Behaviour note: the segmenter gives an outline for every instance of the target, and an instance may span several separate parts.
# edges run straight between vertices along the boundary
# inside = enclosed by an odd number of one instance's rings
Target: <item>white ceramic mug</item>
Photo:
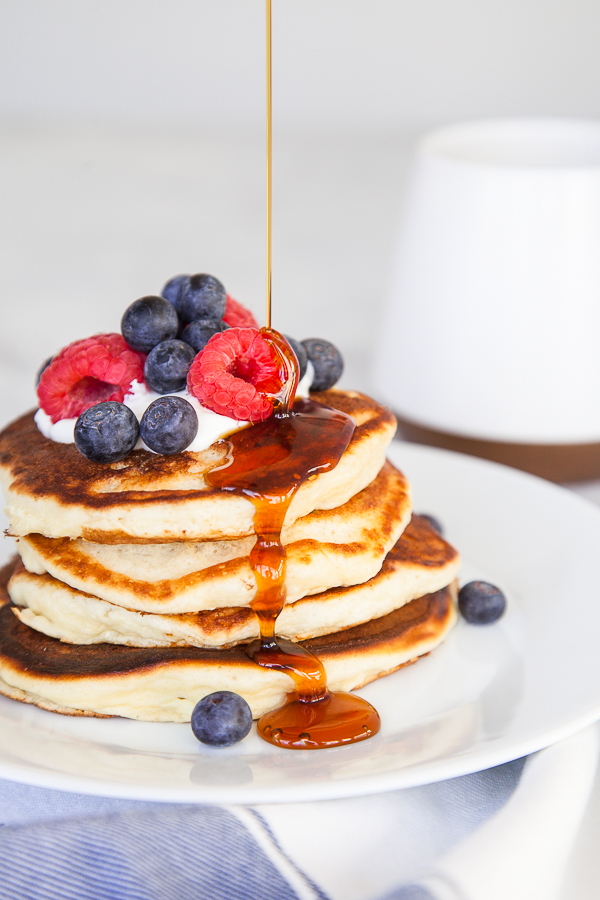
[[[429,428],[486,440],[556,444],[600,441],[600,122],[559,119],[483,120],[445,128],[427,135],[417,146],[394,264],[392,284],[385,311],[374,376],[376,390],[402,417]]]

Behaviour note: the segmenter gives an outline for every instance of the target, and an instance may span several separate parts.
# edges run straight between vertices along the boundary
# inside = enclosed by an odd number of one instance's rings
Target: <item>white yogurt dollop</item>
[[[200,452],[206,449],[217,440],[245,427],[250,423],[222,416],[202,406],[196,398],[185,390],[169,395],[180,397],[188,401],[196,411],[198,418],[198,431],[194,440],[186,449],[190,451]],[[53,424],[50,417],[40,407],[34,417],[39,431],[46,437],[58,443],[74,443],[74,429],[77,418],[62,419]],[[150,404],[164,395],[152,391],[144,384],[133,380],[129,391],[124,398],[124,404],[130,408],[139,422]],[[309,361],[306,374],[300,383],[296,395],[300,397],[308,397],[310,385],[313,379],[314,371]],[[135,449],[149,449],[140,437]]]

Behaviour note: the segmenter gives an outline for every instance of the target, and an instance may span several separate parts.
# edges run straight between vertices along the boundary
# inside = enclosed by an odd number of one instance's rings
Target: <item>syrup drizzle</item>
[[[271,329],[271,266],[272,244],[272,51],[271,0],[266,0],[266,252],[266,327]]]
[[[336,466],[351,440],[356,425],[349,416],[310,400],[300,399],[293,402],[298,376],[297,360],[284,337],[270,329],[261,329],[280,361],[284,386],[274,398],[274,414],[267,420],[235,433],[228,438],[229,450],[226,464],[208,473],[207,482],[221,490],[245,495],[255,506],[254,524],[257,538],[249,559],[257,582],[257,593],[251,605],[259,620],[260,638],[246,647],[249,657],[259,665],[284,671],[294,680],[295,689],[285,706],[262,717],[257,724],[259,733],[267,742],[294,749],[327,747],[364,740],[379,731],[380,721],[377,712],[370,704],[355,695],[328,691],[324,666],[318,658],[293,642],[278,638],[275,632],[277,618],[285,603],[286,552],[281,540],[281,533],[287,511],[297,490],[313,475],[329,471]]]
[[[344,414],[308,400],[294,400],[298,382],[298,363],[290,345],[281,334],[271,328],[272,160],[272,77],[271,0],[266,0],[266,169],[267,257],[266,326],[261,332],[272,348],[280,369],[282,388],[273,398],[273,415],[266,421],[230,435],[228,459],[223,466],[208,473],[207,480],[213,487],[247,496],[255,506],[254,526],[257,537],[249,559],[257,582],[257,593],[251,605],[259,621],[261,638],[247,646],[247,654],[259,665],[284,671],[292,677],[296,689],[282,708],[264,716],[258,721],[258,733],[268,742],[288,748],[320,748],[363,740],[378,732],[381,723],[378,714],[370,704],[354,695],[328,691],[324,666],[317,657],[290,641],[277,638],[275,631],[277,617],[285,604],[286,552],[281,540],[281,532],[288,508],[299,487],[311,476],[334,469],[349,444],[355,426],[351,419]]]

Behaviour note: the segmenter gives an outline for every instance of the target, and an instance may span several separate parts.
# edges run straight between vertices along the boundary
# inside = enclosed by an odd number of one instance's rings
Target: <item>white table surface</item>
[[[0,298],[2,322],[0,333],[0,426],[34,404],[34,374],[43,360],[70,341],[101,331],[118,331],[122,310],[138,296],[159,291],[164,280],[181,271],[208,271],[222,279],[230,291],[262,317],[264,286],[264,188],[262,135],[247,133],[177,133],[147,130],[39,125],[0,129]],[[338,343],[347,360],[344,385],[370,391],[369,367],[376,349],[379,313],[385,292],[412,135],[365,133],[297,133],[275,134],[274,209],[274,325],[296,337],[321,336]],[[598,778],[563,887],[563,900],[597,900],[600,877],[600,782]],[[600,506],[600,481],[574,488]]]

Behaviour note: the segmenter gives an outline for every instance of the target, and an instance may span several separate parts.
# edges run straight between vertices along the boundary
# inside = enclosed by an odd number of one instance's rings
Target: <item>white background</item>
[[[0,4],[0,264],[2,421],[34,402],[30,379],[40,361],[68,342],[100,330],[117,330],[124,306],[143,293],[156,292],[167,278],[180,271],[210,271],[262,318],[264,287],[264,6],[261,0],[3,0]],[[321,336],[337,341],[348,362],[345,383],[368,389],[382,298],[385,294],[407,158],[412,142],[422,130],[453,120],[485,116],[535,114],[593,116],[600,114],[600,85],[597,41],[600,25],[600,2],[585,0],[274,0],[274,325],[298,338]]]
[[[594,0],[273,0],[275,108],[279,123],[392,128],[483,115],[528,114],[597,115],[600,111],[598,68],[599,3]],[[127,123],[152,120],[203,125],[212,122],[257,124],[263,115],[263,0],[3,0],[0,45],[0,111],[4,114],[119,118]]]

